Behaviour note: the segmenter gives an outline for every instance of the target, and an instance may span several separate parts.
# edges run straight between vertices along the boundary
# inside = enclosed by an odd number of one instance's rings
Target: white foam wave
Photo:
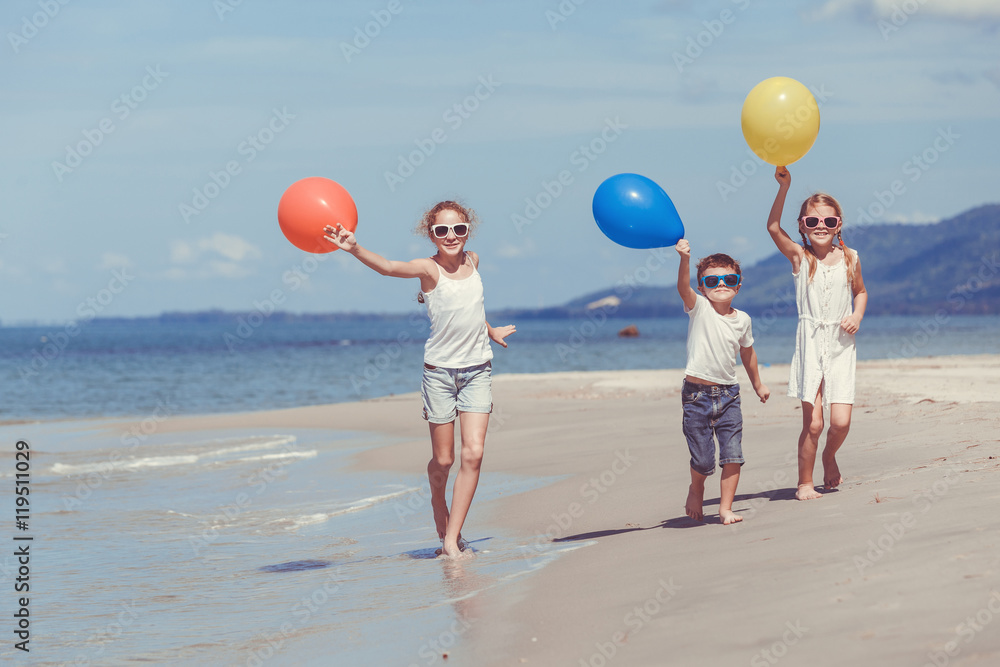
[[[372,506],[388,500],[412,493],[420,490],[417,486],[397,491],[352,501],[349,505],[327,512],[314,513],[297,517],[278,519],[268,523],[282,525],[288,530],[293,531],[304,526],[323,523],[334,517],[366,509]]]
[[[78,464],[54,463],[49,471],[51,474],[65,476],[97,473],[103,475],[109,475],[115,472],[140,470],[146,468],[152,468],[194,464],[200,461],[225,459],[228,455],[244,452],[265,450],[289,446],[298,439],[294,436],[270,436],[265,440],[236,446],[209,450],[204,452],[165,456],[132,457],[127,459],[107,460],[97,462]],[[300,451],[286,450],[287,451],[229,460],[238,463],[249,463],[272,460],[304,458],[311,458],[317,455],[317,450]],[[235,439],[210,441],[215,443],[231,441]]]

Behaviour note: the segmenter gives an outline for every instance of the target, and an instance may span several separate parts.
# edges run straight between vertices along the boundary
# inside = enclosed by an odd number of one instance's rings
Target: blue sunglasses
[[[738,274],[726,274],[724,275],[706,275],[701,278],[700,284],[709,289],[713,289],[722,284],[727,287],[734,288],[740,285],[742,277]]]

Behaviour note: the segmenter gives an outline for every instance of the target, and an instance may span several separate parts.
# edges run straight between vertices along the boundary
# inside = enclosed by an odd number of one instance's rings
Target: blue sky
[[[649,262],[650,252],[619,247],[602,235],[591,216],[592,195],[603,179],[620,172],[638,172],[658,182],[674,200],[696,256],[726,251],[748,264],[774,252],[763,224],[775,191],[773,168],[752,159],[740,130],[741,103],[754,84],[773,76],[793,77],[818,92],[822,121],[816,144],[792,169],[790,207],[818,188],[838,196],[847,213],[845,237],[867,210],[875,220],[928,223],[998,199],[1000,130],[1000,2],[979,0],[654,1],[428,2],[397,0],[334,3],[218,0],[144,2],[11,0],[0,11],[5,42],[0,49],[4,203],[0,219],[0,320],[52,322],[216,308],[245,311],[270,304],[291,312],[413,312],[416,282],[379,277],[342,251],[315,257],[294,248],[280,233],[275,212],[283,189],[303,176],[325,176],[348,188],[359,207],[358,241],[393,260],[430,255],[434,248],[411,233],[421,212],[440,199],[459,197],[478,211],[484,225],[468,247],[479,252],[489,308],[550,306],[631,277],[666,285],[676,280],[676,260]],[[544,205],[529,225],[515,223],[533,201]],[[569,170],[568,184],[549,199],[545,187]],[[409,158],[422,144],[430,155]],[[399,161],[419,162],[412,174]]]

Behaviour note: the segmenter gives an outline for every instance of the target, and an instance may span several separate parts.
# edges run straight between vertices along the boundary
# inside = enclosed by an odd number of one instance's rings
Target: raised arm
[[[680,256],[680,262],[678,274],[677,288],[687,311],[693,309],[695,305],[697,297],[697,292],[691,287],[690,280],[690,256],[691,254],[689,242],[684,239],[678,241],[675,247]]]
[[[779,184],[779,188],[768,217],[767,229],[778,250],[793,264],[793,271],[797,272],[799,263],[802,257],[802,247],[790,238],[781,226],[781,217],[785,201],[790,184],[790,174],[785,166],[777,166],[775,173],[775,178]]]
[[[428,258],[421,258],[408,261],[400,261],[390,260],[361,246],[357,242],[353,232],[344,228],[338,223],[337,227],[327,226],[325,239],[354,256],[365,265],[382,275],[401,278],[419,278],[422,282],[429,281],[431,285],[436,284],[437,277],[435,263]]]

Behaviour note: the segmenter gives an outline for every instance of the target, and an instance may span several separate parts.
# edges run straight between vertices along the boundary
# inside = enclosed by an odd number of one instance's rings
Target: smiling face
[[[708,288],[700,284],[702,279],[706,276],[722,276],[734,273],[740,273],[736,267],[717,267],[706,268],[700,275],[698,290],[712,302],[717,303],[725,303],[731,301],[740,290],[741,284],[734,287],[728,287],[721,279],[715,288]]]
[[[431,239],[438,248],[438,252],[444,256],[456,256],[463,252],[465,244],[468,238],[468,234],[462,237],[456,236],[454,229],[449,229],[447,235],[442,238],[437,238],[432,231],[435,225],[446,225],[450,227],[468,223],[462,215],[453,209],[445,209],[438,212],[435,216],[433,224],[428,229],[428,233]]]
[[[800,233],[804,234],[810,244],[815,246],[832,245],[834,237],[840,232],[843,224],[842,220],[832,229],[827,227],[822,222],[814,228],[809,228],[805,226],[800,217],[799,224]],[[840,217],[840,213],[834,206],[818,203],[806,207],[803,216],[816,216],[822,218],[831,216]]]

